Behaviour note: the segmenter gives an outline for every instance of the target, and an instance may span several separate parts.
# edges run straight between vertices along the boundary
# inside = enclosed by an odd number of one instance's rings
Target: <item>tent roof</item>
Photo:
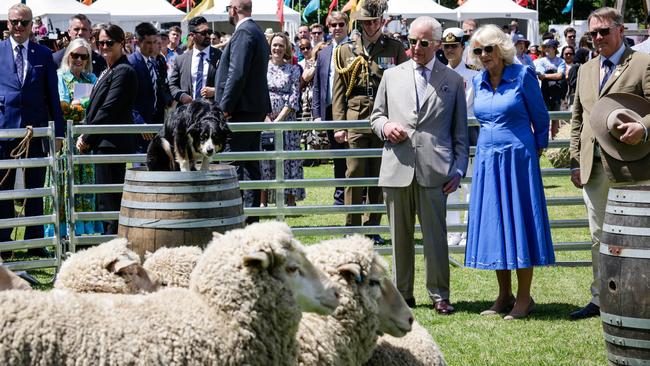
[[[538,16],[536,11],[519,6],[511,0],[468,0],[468,1],[454,10],[460,14],[459,17],[461,20],[468,19],[495,18],[517,18],[522,19],[537,20]]]
[[[457,15],[456,11],[445,7],[431,0],[388,0],[388,9],[387,14],[392,15],[401,15],[405,18],[415,18],[421,16],[428,16],[445,19],[457,20]]]
[[[117,23],[121,21],[154,22],[180,22],[186,14],[182,11],[177,9],[165,0],[98,0],[89,7],[91,8],[106,11],[111,14],[111,19]]]
[[[277,10],[277,0],[255,0],[253,3],[252,19],[260,21],[279,21],[276,14]],[[229,0],[214,0],[214,6],[200,14],[203,16],[209,21],[228,21],[228,15],[225,9],[230,3]],[[297,27],[300,23],[300,13],[285,5],[283,10],[285,22],[295,23]]]
[[[88,16],[92,22],[107,21],[111,18],[109,12],[98,9],[94,9],[88,6],[82,4],[74,0],[59,0],[55,1],[47,0],[27,0],[26,5],[30,7],[34,16],[47,16],[50,18],[61,18],[67,21],[72,16],[76,14],[84,14]],[[0,12],[0,20],[7,20],[7,10],[13,5],[20,2],[20,0],[0,0],[0,8],[5,10]]]

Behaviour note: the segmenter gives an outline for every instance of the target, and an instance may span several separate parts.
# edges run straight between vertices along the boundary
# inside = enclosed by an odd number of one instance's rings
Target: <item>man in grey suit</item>
[[[383,188],[393,245],[393,269],[395,285],[410,306],[415,306],[413,295],[414,269],[414,229],[416,212],[422,225],[427,290],[438,314],[447,315],[455,310],[449,301],[449,270],[446,221],[446,205],[447,195],[455,191],[467,169],[469,152],[467,132],[467,114],[463,78],[436,59],[435,54],[440,45],[442,30],[440,24],[434,19],[426,16],[417,18],[411,25],[409,37],[413,62],[406,62],[386,71],[380,84],[370,121],[375,134],[385,141],[383,151],[379,179],[379,185]]]

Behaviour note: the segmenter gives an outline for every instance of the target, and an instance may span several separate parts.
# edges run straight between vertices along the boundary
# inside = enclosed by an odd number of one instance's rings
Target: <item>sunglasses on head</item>
[[[9,19],[10,23],[14,26],[18,26],[19,24],[23,27],[27,27],[30,24],[31,20],[24,19],[26,20],[20,19]]]
[[[419,42],[421,47],[428,48],[432,42],[432,41],[424,39],[410,38],[409,36],[408,40],[411,46],[416,46],[418,43]]]
[[[76,53],[72,52],[74,53],[70,53],[70,57],[75,60],[79,59],[84,60],[88,60],[89,56],[88,54],[80,54]]]
[[[494,48],[494,46],[490,45],[488,45],[484,47],[483,48],[479,47],[473,49],[472,51],[474,55],[480,56],[484,52],[487,54],[489,54],[493,52]]]
[[[108,40],[100,41],[102,40],[98,41],[97,40],[97,44],[102,47],[106,46],[107,47],[112,47],[116,42],[113,40]]]
[[[331,28],[341,28],[345,27],[346,23],[344,22],[340,22],[336,23],[330,23],[329,26]]]
[[[200,35],[204,37],[205,37],[213,34],[213,30],[211,29],[206,29],[206,30],[199,32],[194,32],[192,33]]]
[[[610,30],[616,27],[617,26],[612,26],[610,27],[602,28],[591,31],[588,32],[592,38],[595,38],[598,34],[602,37],[604,37],[610,34]]]
[[[444,44],[443,47],[445,49],[455,49],[459,47],[461,45],[458,43],[454,43],[450,44]]]

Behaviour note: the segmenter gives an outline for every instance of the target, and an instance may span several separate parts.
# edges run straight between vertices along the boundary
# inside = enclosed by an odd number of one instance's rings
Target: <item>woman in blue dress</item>
[[[504,319],[508,320],[526,317],[534,309],[534,302],[530,294],[534,266],[554,264],[555,260],[538,157],[548,145],[549,117],[534,71],[529,67],[513,63],[515,48],[510,38],[494,25],[486,25],[477,30],[470,41],[471,57],[484,68],[473,80],[475,93],[474,112],[481,126],[476,152],[470,201],[468,235],[465,259],[465,266],[480,269],[495,270],[500,292],[493,305],[480,314],[489,315],[510,311]],[[513,296],[511,281],[511,270],[516,271],[518,281],[517,298]]]

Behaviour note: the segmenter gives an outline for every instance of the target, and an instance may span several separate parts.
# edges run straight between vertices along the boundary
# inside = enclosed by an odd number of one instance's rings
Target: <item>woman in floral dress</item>
[[[267,122],[290,121],[296,121],[296,112],[299,108],[300,98],[300,82],[301,72],[299,66],[290,64],[286,61],[292,59],[290,41],[284,33],[275,33],[271,39],[270,44],[271,54],[267,74],[272,111],[267,116]],[[303,179],[303,160],[286,160],[284,164],[284,179]],[[300,141],[301,135],[300,131],[284,131],[284,150],[300,150]],[[286,188],[284,193],[287,205],[295,207],[295,202],[305,198],[305,188]],[[262,179],[271,180],[276,178],[275,169],[275,161],[261,161],[261,168]],[[261,202],[264,207],[267,203],[268,197],[267,191],[262,191]]]

